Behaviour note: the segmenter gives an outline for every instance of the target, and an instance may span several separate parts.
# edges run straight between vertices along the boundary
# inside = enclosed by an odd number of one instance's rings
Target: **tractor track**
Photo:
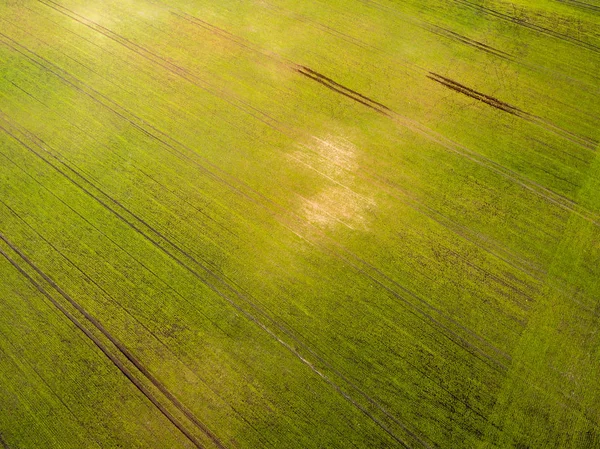
[[[190,432],[183,425],[124,364],[110,350],[104,343],[90,331],[73,315],[65,308],[13,259],[0,247],[0,254],[4,257],[45,297],[77,328],[87,336],[98,348],[118,369],[183,435],[199,449],[204,449],[204,445]],[[143,374],[148,373],[136,358],[113,337],[92,317],[43,272],[25,255],[0,232],[0,239],[8,246],[28,265],[89,321],[98,330]],[[167,391],[161,384],[157,385],[152,382],[163,394]],[[224,449],[223,445],[216,445]]]
[[[501,12],[494,9],[483,6],[468,0],[452,0],[453,2],[464,6],[474,10],[479,11],[497,18],[540,33],[574,45],[596,53],[600,53],[600,46],[595,45],[590,43],[539,25],[537,25]]]

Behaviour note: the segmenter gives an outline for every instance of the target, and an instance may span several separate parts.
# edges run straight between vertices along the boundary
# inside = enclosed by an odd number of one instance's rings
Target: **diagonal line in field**
[[[148,389],[100,340],[54,298],[29,274],[0,247],[0,254],[4,257],[76,327],[88,337],[98,348],[135,386],[179,431],[199,449],[205,449],[200,441],[185,428]],[[96,320],[90,315],[55,283],[0,232],[0,240],[4,241],[15,253],[48,283],[91,323],[145,376],[166,396],[175,399],[174,405],[178,408],[177,401],[160,382],[154,378],[128,350],[119,342]],[[215,441],[218,447],[225,449],[225,447]],[[185,411],[180,409],[186,415]]]

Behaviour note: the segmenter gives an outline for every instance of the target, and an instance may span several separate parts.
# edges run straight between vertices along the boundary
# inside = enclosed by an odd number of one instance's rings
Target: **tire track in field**
[[[152,393],[117,357],[112,354],[108,347],[104,344],[73,315],[54,298],[31,276],[0,247],[0,253],[10,263],[76,327],[88,337],[96,346],[117,368],[187,439],[199,449],[205,449],[200,441],[185,428],[175,417]],[[0,232],[0,240],[4,241],[21,259],[35,271],[76,309],[122,352],[125,357],[139,369],[138,364],[131,356],[126,349],[124,354],[119,346],[121,346],[100,324],[66,294],[47,276],[38,268]],[[216,445],[223,448],[224,446]]]
[[[238,311],[243,316],[253,322],[291,352],[344,398],[364,414],[395,440],[404,447],[409,448],[402,438],[398,437],[388,426],[357,401],[301,354],[295,347],[283,340],[272,330],[252,314],[238,304],[225,293],[217,287],[216,282],[222,284],[226,291],[244,301],[285,334],[301,347],[310,352],[329,370],[345,380],[347,379],[328,363],[262,311],[247,298],[225,282],[216,274],[184,250],[147,224],[142,218],[138,220],[157,235],[161,237],[177,251],[200,267],[212,280],[208,280],[171,251],[167,250],[143,231],[80,184],[75,181],[59,168],[45,159],[22,141],[0,126],[0,128],[9,134],[22,145],[64,176],[110,212],[115,215],[134,231],[140,235],[199,280]],[[352,387],[366,400],[372,405],[376,407],[395,423],[415,441],[423,447],[431,447],[425,443],[403,423],[391,414],[373,398],[362,391],[359,387],[347,380],[348,384]],[[156,277],[161,278],[143,264],[141,265]],[[135,259],[135,258],[113,241],[115,245]],[[122,206],[120,207],[133,216],[137,217]],[[469,405],[465,403],[466,408],[472,409]],[[81,215],[74,211],[78,215],[87,222]],[[480,413],[473,409],[476,414]]]
[[[581,40],[569,35],[561,33],[545,27],[528,22],[526,20],[517,18],[488,7],[478,4],[468,0],[452,0],[453,2],[497,18],[538,32],[541,34],[552,37],[596,53],[600,53],[600,47],[591,43]]]
[[[339,83],[305,66],[297,65],[294,68],[298,73],[323,85],[329,89],[341,94],[380,113],[389,117],[389,113],[392,112],[388,107],[366,96],[346,87]]]
[[[577,145],[582,147],[595,153],[598,142],[590,138],[580,136],[563,129],[540,117],[524,111],[523,110],[491,96],[477,91],[451,79],[429,71],[428,78],[452,90],[484,103],[490,106],[516,116],[520,117],[533,123],[538,123],[555,133]]]
[[[425,22],[425,25],[421,27],[427,30],[434,34],[454,40],[475,48],[479,50],[507,60],[514,61],[514,60],[511,54],[490,46],[486,44],[470,38],[443,27]]]
[[[74,262],[54,245],[10,206],[0,198],[0,203],[7,209],[22,223],[28,228],[51,248],[71,266],[80,273],[87,281],[95,286],[102,294],[106,298],[143,329],[158,342],[161,344],[163,349],[171,354],[176,361],[185,367],[217,397],[224,403],[229,405],[211,386],[206,380],[199,375],[170,348],[160,337],[137,318],[111,294],[106,291],[98,282],[84,271]],[[232,411],[237,415],[258,433],[259,433],[234,407],[230,406]],[[171,286],[167,284],[165,284],[173,293],[188,303],[190,302]],[[228,335],[214,323],[213,323],[224,335]],[[183,352],[183,356],[190,357],[187,353]],[[131,257],[124,249],[120,248],[126,254]]]
[[[442,76],[432,72],[426,77],[437,82],[450,89],[477,100],[502,111],[521,117],[526,113],[522,110],[514,106],[508,104],[498,99],[474,90],[448,78]]]
[[[32,179],[39,184],[45,189],[49,191],[49,193],[55,197],[86,223],[97,231],[113,243],[117,247],[126,254],[133,260],[135,260],[145,269],[154,276],[161,280],[156,273],[153,272],[153,271],[138,260],[126,250],[113,240],[97,228],[84,217],[81,215],[70,206],[59,198],[52,192],[50,191],[38,181],[34,178]],[[180,411],[201,430],[204,431],[203,428],[206,426],[196,417],[179,401],[161,384],[161,386],[155,385],[167,398],[173,402],[175,407],[180,408]],[[150,381],[154,383],[155,381],[160,384],[160,383],[155,377],[150,374],[148,370],[144,368],[142,364],[127,350],[125,346],[120,343],[118,345],[113,343],[121,352],[126,351],[122,354],[128,357],[129,356],[133,357],[133,360],[130,360]],[[1,204],[2,203],[12,211],[18,216],[11,207],[7,205],[4,201],[0,200]],[[181,296],[177,291],[173,290],[171,286],[167,284],[164,284],[169,288],[174,291],[177,295]],[[43,240],[47,241],[38,231],[34,230]],[[0,129],[6,132],[12,136],[7,130],[0,125]],[[57,252],[68,260],[61,252],[57,250]],[[225,448],[215,442],[215,444],[223,449]],[[76,268],[80,271],[78,267],[71,262]],[[23,145],[24,145],[20,140],[16,140]],[[219,328],[220,331],[226,334],[223,330]],[[73,306],[78,310],[80,309],[76,306]],[[97,282],[92,281],[96,286]],[[147,331],[154,335],[150,330]],[[104,291],[101,287],[97,286],[103,291]],[[97,323],[96,319],[93,324]],[[87,319],[87,317],[82,311],[81,313],[85,315]],[[109,340],[113,337],[109,337],[108,336]],[[143,326],[142,322],[139,324]],[[20,166],[19,168],[24,171]],[[58,292],[62,295],[61,291]],[[0,234],[0,240],[2,237]],[[208,321],[208,317],[205,317]],[[141,368],[137,366],[139,364]],[[53,248],[55,246],[51,245]],[[11,161],[13,164],[15,163]],[[84,275],[86,274],[82,272]],[[217,328],[219,327],[215,325]],[[115,339],[117,342],[119,341]],[[209,430],[208,428],[205,429]]]
[[[146,368],[122,343],[110,334],[106,328],[69,295],[63,290],[48,276],[37,267],[33,263],[30,259],[15,246],[0,232],[0,240],[2,240],[16,253],[83,316],[109,340],[127,360],[133,364],[143,376],[147,378],[174,406],[215,444],[218,448],[225,449],[224,445],[208,427],[203,423],[183,404],[155,377]]]

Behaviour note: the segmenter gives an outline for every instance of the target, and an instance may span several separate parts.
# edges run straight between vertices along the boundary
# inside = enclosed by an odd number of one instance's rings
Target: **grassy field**
[[[600,448],[600,4],[595,0],[312,0],[169,0],[0,0],[0,449],[83,448],[275,448],[450,448]]]

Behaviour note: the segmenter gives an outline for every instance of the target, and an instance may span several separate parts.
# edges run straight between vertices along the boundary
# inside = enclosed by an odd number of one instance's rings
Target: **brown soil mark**
[[[294,68],[298,73],[315,81],[323,85],[332,90],[368,107],[384,115],[389,116],[392,111],[390,108],[355,91],[346,87],[330,78],[315,71],[305,66],[297,65]]]
[[[498,99],[474,90],[443,76],[430,72],[427,76],[428,78],[441,84],[450,89],[458,92],[489,105],[493,107],[508,113],[519,116],[528,116],[529,114],[514,106],[512,106]]]
[[[558,126],[550,121],[531,113],[525,111],[502,101],[494,97],[482,93],[463,85],[455,81],[432,72],[429,72],[428,78],[441,84],[450,89],[487,104],[495,108],[522,118],[543,127],[545,129],[589,150],[595,151],[598,144],[596,140],[588,137],[579,135]]]

